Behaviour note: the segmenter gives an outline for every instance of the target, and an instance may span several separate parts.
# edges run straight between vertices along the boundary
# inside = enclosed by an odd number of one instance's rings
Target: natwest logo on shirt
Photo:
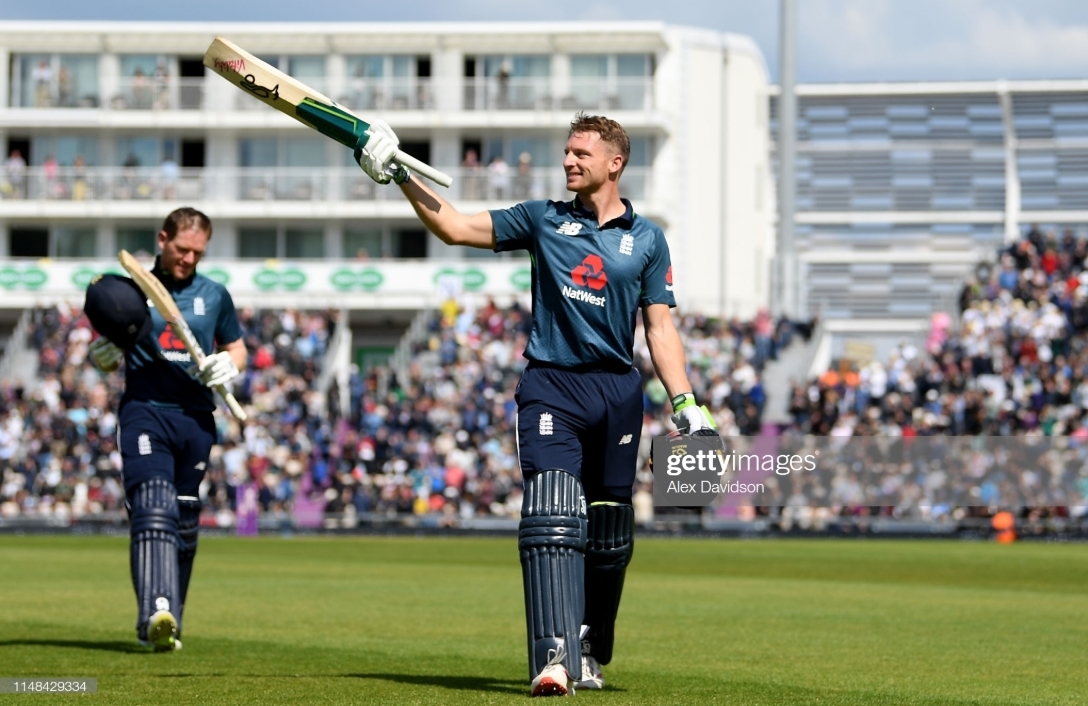
[[[607,283],[607,277],[605,273],[603,263],[600,256],[594,254],[586,257],[581,264],[573,269],[571,273],[572,279],[576,285],[598,291],[604,288]],[[602,296],[596,296],[589,291],[578,289],[565,285],[562,290],[563,295],[571,299],[588,303],[597,306],[604,307],[606,299]]]
[[[666,291],[673,291],[673,283],[672,266],[670,265],[668,269],[665,277],[666,285]]]
[[[579,286],[587,286],[594,291],[598,291],[604,288],[607,283],[607,279],[602,260],[599,255],[588,255],[583,261],[582,264],[574,268],[571,273],[573,282]]]
[[[158,342],[162,352],[162,357],[173,362],[191,362],[191,356],[187,351],[183,342],[176,335],[172,327],[168,324],[158,338]]]

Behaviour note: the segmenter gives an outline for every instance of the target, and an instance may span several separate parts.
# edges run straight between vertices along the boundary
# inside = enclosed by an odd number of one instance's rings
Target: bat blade
[[[310,87],[251,54],[223,37],[217,37],[210,45],[203,59],[203,64],[255,98],[317,131],[352,149],[363,148],[368,138],[369,123]],[[453,182],[449,176],[399,150],[393,160],[447,188]]]
[[[202,364],[206,356],[195,335],[185,320],[173,298],[160,281],[143,267],[135,257],[125,250],[121,250],[117,257],[120,263],[148,298],[159,313],[170,326],[198,366]],[[240,421],[246,421],[247,415],[231,392],[224,386],[220,385],[216,389],[234,416]]]

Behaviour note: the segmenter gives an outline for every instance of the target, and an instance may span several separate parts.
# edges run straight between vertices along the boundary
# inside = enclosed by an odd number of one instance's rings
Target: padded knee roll
[[[611,662],[614,640],[614,628],[623,587],[626,569],[633,555],[633,537],[634,517],[633,508],[630,504],[596,503],[588,508],[588,535],[585,557],[585,623],[589,629],[582,647],[602,665]]]
[[[131,550],[130,554],[132,578],[138,602],[138,630],[145,625],[152,614],[160,610],[170,611],[175,617],[179,614],[180,599],[178,563],[178,551],[181,540],[178,533],[179,515],[176,491],[173,484],[163,479],[152,479],[134,488],[129,499]]]
[[[586,541],[586,506],[581,484],[577,477],[561,469],[541,471],[526,481],[519,533],[519,546],[524,582],[530,674],[533,680],[548,663],[563,663],[570,679],[581,680],[581,657],[580,632],[584,606],[584,553]]]
[[[179,583],[179,612],[177,616],[179,623],[179,630],[185,603],[198,541],[199,519],[202,506],[200,498],[189,496],[178,496],[179,522],[178,532],[180,540],[180,547],[178,553]]]

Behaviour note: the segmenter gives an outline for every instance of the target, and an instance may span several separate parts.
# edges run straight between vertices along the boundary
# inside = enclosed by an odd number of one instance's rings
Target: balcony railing
[[[463,78],[463,110],[567,110],[590,109],[623,110],[644,110],[653,108],[652,79],[648,77],[572,79],[568,90],[555,94],[551,77],[515,78],[503,79],[492,77],[488,78]]]
[[[131,77],[122,80],[118,92],[110,99],[110,108],[117,110],[198,110],[204,108],[205,78],[179,78]]]
[[[0,170],[0,201],[41,200],[66,201],[128,201],[151,200],[204,201],[307,201],[328,202],[401,200],[400,189],[380,187],[360,170],[352,167],[314,167],[181,169],[152,167],[102,167],[84,168],[62,167],[34,167],[13,172]],[[450,200],[511,202],[534,199],[566,199],[569,195],[565,188],[565,177],[561,167],[535,168],[522,172],[512,168],[507,174],[490,172],[487,168],[439,168],[454,177],[452,187],[440,190]],[[651,168],[631,167],[625,170],[621,183],[621,195],[633,200],[646,200],[651,194]]]
[[[649,110],[654,106],[652,80],[648,77],[572,79],[567,89],[555,92],[551,77],[528,78],[474,78],[456,79],[462,88],[463,110]],[[191,110],[214,109],[206,100],[206,78],[159,78],[149,77],[124,77],[114,93],[101,102],[98,87],[88,91],[62,90],[55,85],[25,97],[12,90],[10,105],[14,108],[104,108],[114,110]],[[436,110],[435,96],[439,83],[430,78],[399,78],[365,79],[348,78],[338,87],[323,79],[305,79],[307,84],[322,93],[338,92],[333,98],[349,109],[363,111]],[[236,110],[250,111],[270,108],[242,92],[235,90],[230,106]]]
[[[430,78],[348,78],[344,83],[342,94],[336,99],[339,103],[352,110],[431,110],[435,109],[433,85]]]
[[[48,81],[38,82],[28,90],[19,90],[16,86],[12,85],[9,105],[14,108],[100,108],[100,94],[97,83],[84,86],[74,85],[70,82],[63,82],[54,77]]]
[[[531,78],[463,78],[464,99],[463,106],[464,110],[547,110],[557,106],[552,91],[550,77],[533,77]]]

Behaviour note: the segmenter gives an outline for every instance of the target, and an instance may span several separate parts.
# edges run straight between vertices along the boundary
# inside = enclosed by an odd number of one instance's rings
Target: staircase
[[[807,343],[797,335],[787,348],[779,351],[777,360],[770,361],[764,368],[761,376],[766,398],[763,417],[765,423],[785,424],[791,421],[788,411],[791,393],[791,383],[804,381],[810,377],[813,364],[820,351],[824,331],[822,323],[818,323]]]
[[[0,359],[0,385],[21,386],[27,388],[34,387],[37,382],[38,360],[38,352],[27,345],[27,336],[29,327],[31,310],[24,311],[5,346],[3,355]]]

